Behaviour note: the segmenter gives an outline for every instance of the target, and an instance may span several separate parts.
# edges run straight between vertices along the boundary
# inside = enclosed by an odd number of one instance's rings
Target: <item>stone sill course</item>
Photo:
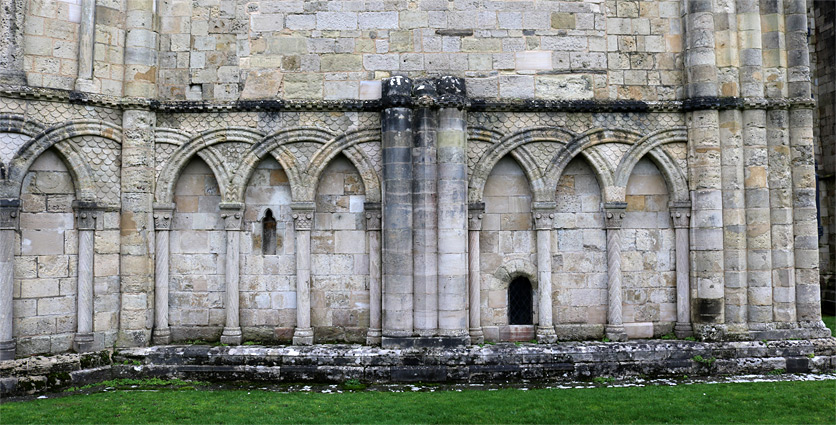
[[[170,378],[219,382],[312,383],[341,383],[351,378],[372,384],[428,382],[433,383],[571,382],[592,380],[596,377],[621,378],[669,378],[777,373],[826,373],[836,371],[836,337],[807,340],[712,342],[654,340],[621,342],[566,342],[557,344],[503,343],[455,348],[389,349],[357,345],[323,344],[305,347],[293,346],[238,346],[170,345],[82,354],[64,354],[46,357],[41,356],[0,362],[0,397],[24,396],[58,391],[71,386],[80,386],[116,378]]]

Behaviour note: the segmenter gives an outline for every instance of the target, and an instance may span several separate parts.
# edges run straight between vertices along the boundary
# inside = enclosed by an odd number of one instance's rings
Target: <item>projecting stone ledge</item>
[[[219,347],[207,346],[162,346],[129,349],[112,354],[112,362],[105,352],[94,354],[67,354],[49,357],[36,357],[0,362],[0,397],[42,393],[114,378],[145,378],[156,377],[224,381],[341,383],[348,379],[356,379],[371,383],[427,382],[476,383],[534,381],[547,382],[583,381],[598,377],[624,378],[633,376],[662,377],[763,374],[781,370],[791,373],[822,373],[836,370],[836,337],[807,340],[756,342],[631,341],[622,343],[572,342],[556,344],[501,344],[452,348],[392,349],[355,345],[278,346],[274,347],[254,346]]]

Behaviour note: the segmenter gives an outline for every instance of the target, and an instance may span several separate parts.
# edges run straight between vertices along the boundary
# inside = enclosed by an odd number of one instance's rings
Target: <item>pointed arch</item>
[[[243,202],[246,185],[258,164],[266,155],[271,154],[279,163],[286,172],[290,184],[291,196],[294,201],[299,201],[305,196],[311,194],[310,189],[306,190],[309,180],[303,170],[299,170],[293,159],[293,155],[288,151],[287,146],[295,143],[308,142],[326,144],[334,138],[334,134],[326,130],[314,127],[298,127],[275,132],[265,137],[242,156],[239,168],[231,178],[229,187],[224,196],[225,202]]]
[[[687,130],[683,126],[678,128],[662,130],[650,134],[640,140],[634,145],[630,149],[619,164],[615,172],[615,178],[614,182],[616,186],[626,188],[627,182],[633,169],[640,159],[646,156],[652,160],[666,179],[671,197],[671,201],[686,201],[690,198],[687,181],[687,170],[683,170],[662,146],[671,143],[687,143]]]
[[[77,198],[81,200],[93,200],[95,196],[95,188],[93,176],[90,166],[73,143],[60,143],[81,136],[95,136],[111,140],[121,145],[122,134],[120,129],[117,125],[99,120],[78,120],[57,125],[46,129],[35,135],[19,149],[9,165],[5,187],[3,196],[19,197],[24,176],[36,159],[48,149],[54,146],[75,180]]]
[[[484,186],[491,171],[499,160],[506,155],[511,153],[523,169],[531,185],[531,189],[534,203],[551,199],[549,193],[547,180],[536,164],[536,159],[529,150],[519,148],[527,144],[537,142],[552,142],[564,145],[574,138],[574,134],[562,129],[550,127],[534,127],[511,135],[500,141],[483,154],[477,163],[470,178],[469,187],[469,202],[480,202],[483,197]],[[496,133],[487,133],[493,135]]]
[[[218,144],[228,142],[240,142],[254,144],[263,138],[263,133],[247,128],[232,127],[232,128],[219,129],[204,131],[193,137],[187,142],[176,149],[160,171],[156,186],[155,197],[156,202],[167,203],[172,203],[175,184],[182,170],[189,162],[196,155],[205,161],[212,170],[219,185],[219,189],[224,193],[229,184],[230,179],[225,170],[222,159],[217,157],[213,152],[205,148]],[[176,135],[174,140],[180,139]]]
[[[381,194],[380,179],[370,158],[361,150],[357,147],[358,143],[375,142],[380,143],[380,129],[364,128],[348,132],[341,136],[328,142],[313,155],[305,173],[311,182],[317,183],[321,175],[331,161],[342,152],[358,171],[363,181],[368,202],[380,202]],[[303,195],[312,199],[314,193]]]
[[[619,143],[634,144],[641,139],[641,134],[632,131],[619,129],[595,129],[584,133],[570,142],[553,158],[545,173],[545,178],[551,188],[555,187],[566,166],[578,155],[582,155],[595,174],[602,192],[602,198],[606,201],[613,201],[623,197],[623,193],[615,189],[613,176],[607,165],[606,160],[596,153],[587,150],[591,147],[607,143]]]

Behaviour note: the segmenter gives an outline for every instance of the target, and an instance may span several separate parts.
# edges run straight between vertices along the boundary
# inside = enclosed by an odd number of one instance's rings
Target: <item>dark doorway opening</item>
[[[526,277],[518,277],[511,282],[508,289],[508,312],[510,325],[533,325],[533,296],[531,283]]]

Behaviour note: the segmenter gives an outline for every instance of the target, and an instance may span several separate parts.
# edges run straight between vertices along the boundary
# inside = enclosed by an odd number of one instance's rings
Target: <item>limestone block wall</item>
[[[88,92],[117,96],[122,96],[123,62],[125,39],[125,5],[123,0],[97,0],[95,8],[95,20],[92,25],[93,31],[85,34],[80,34],[81,21],[85,18],[82,13],[82,0],[28,0],[24,25],[24,68],[30,85],[35,86],[71,90],[75,88],[75,83],[78,76],[79,52],[79,38],[89,38],[93,45],[93,84],[85,88]],[[157,76],[149,76],[155,80]]]
[[[534,233],[531,206],[532,197],[529,182],[519,164],[510,155],[499,160],[491,172],[486,183],[484,195],[485,209],[480,235],[481,307],[482,326],[486,341],[509,340],[508,286],[515,277],[525,277],[531,282],[533,291],[533,322],[538,323],[536,295],[537,286],[536,263],[536,238]]]
[[[174,340],[216,338],[225,322],[224,300],[225,286],[224,276],[226,248],[224,226],[219,210],[220,196],[218,183],[211,169],[200,159],[195,159],[188,164],[177,181],[174,193],[175,210],[173,214],[170,247],[169,319]]]
[[[268,157],[261,161],[254,171],[246,187],[244,222],[241,238],[241,280],[240,285],[241,323],[246,339],[290,341],[296,318],[296,301],[294,233],[290,207],[291,194],[287,174],[276,160]],[[270,242],[270,236],[265,237],[264,221],[268,208],[275,221],[275,254],[265,254],[265,241]]]
[[[448,2],[443,0],[339,1],[319,2],[263,0],[239,4],[233,1],[199,2],[177,0],[160,3],[160,96],[165,99],[213,100],[226,101],[242,99],[370,99],[380,97],[380,78],[396,74],[416,77],[448,73],[467,75],[470,95],[481,97],[570,99],[673,99],[682,97],[682,27],[679,1],[581,1],[529,0],[510,3],[490,0]]]
[[[359,172],[344,156],[337,156],[324,170],[319,180],[316,198],[316,211],[311,237],[311,323],[314,329],[315,341],[339,341],[364,342],[369,323],[369,259],[366,244],[364,207],[365,191]]]
[[[25,230],[21,232],[15,260],[14,330],[20,352],[25,355],[67,351],[72,347],[73,336],[76,330],[77,294],[77,233],[75,229],[72,203],[76,198],[72,177],[55,151],[48,151],[36,160],[24,180],[22,200],[21,223]]]
[[[625,328],[629,337],[640,338],[658,337],[672,332],[676,316],[675,236],[668,207],[669,191],[663,177],[656,166],[648,158],[642,158],[636,165],[630,176],[626,189],[627,206],[621,234],[624,317]]]
[[[607,279],[606,234],[604,228],[601,189],[596,176],[587,162],[580,158],[571,161],[566,167],[556,186],[555,235],[552,245],[553,259],[553,308],[554,322],[558,330],[565,329],[568,335],[585,336],[600,334],[603,326],[607,321]]]

